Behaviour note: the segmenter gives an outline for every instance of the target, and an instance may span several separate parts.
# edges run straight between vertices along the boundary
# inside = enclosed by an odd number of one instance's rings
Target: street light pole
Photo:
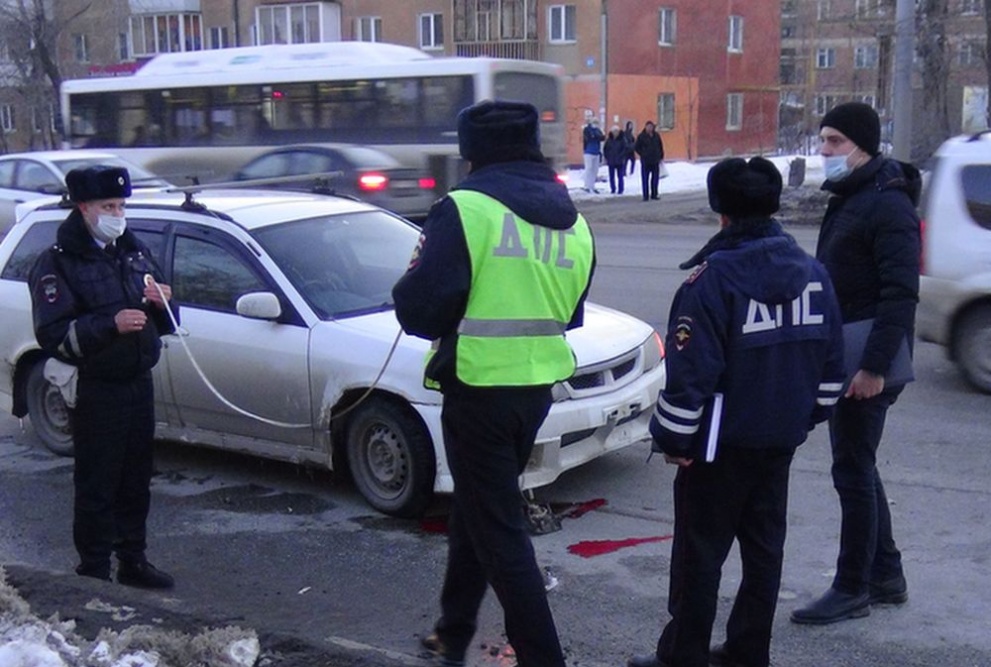
[[[914,0],[897,0],[895,30],[895,53],[892,104],[893,110],[892,157],[907,162],[911,160],[911,148],[913,105],[911,81],[914,46]]]
[[[609,126],[606,118],[607,108],[607,81],[608,69],[607,64],[608,42],[607,29],[608,31],[607,8],[607,0],[601,0],[600,29],[600,104],[599,115],[601,127],[605,128]]]

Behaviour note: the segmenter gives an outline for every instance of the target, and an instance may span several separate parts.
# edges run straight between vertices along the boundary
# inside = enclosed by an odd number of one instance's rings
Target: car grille
[[[569,379],[562,383],[566,389],[569,398],[575,399],[610,391],[621,385],[635,380],[642,372],[639,362],[640,356],[639,348],[621,357],[596,365],[577,369],[576,373]]]

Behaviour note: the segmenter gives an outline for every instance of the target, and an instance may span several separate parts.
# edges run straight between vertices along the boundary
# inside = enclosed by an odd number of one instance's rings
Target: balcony
[[[465,57],[476,57],[483,56],[499,58],[526,60],[541,60],[540,45],[537,40],[501,40],[503,41],[455,42],[455,55]]]

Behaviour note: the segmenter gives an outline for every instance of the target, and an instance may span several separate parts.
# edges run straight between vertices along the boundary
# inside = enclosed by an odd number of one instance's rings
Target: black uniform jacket
[[[116,251],[113,255],[100,248],[89,232],[78,210],[74,210],[57,231],[57,245],[40,254],[31,272],[30,278],[35,334],[40,345],[47,353],[79,368],[80,376],[115,381],[131,380],[150,370],[158,361],[161,347],[160,336],[174,331],[168,312],[152,304],[143,303],[144,275],[151,274],[157,282],[164,282],[164,277],[147,249],[129,229],[115,243]],[[148,323],[139,333],[119,334],[113,318],[124,308],[144,309],[149,315]],[[178,308],[170,302],[170,306],[178,321]]]
[[[464,315],[471,286],[472,273],[470,256],[458,209],[452,198],[444,197],[434,204],[424,224],[419,243],[407,272],[393,288],[397,317],[406,332],[422,338],[440,341],[437,352],[431,359],[428,376],[437,379],[446,391],[459,386],[455,371],[457,327]],[[500,201],[521,218],[532,224],[553,229],[569,229],[576,224],[578,213],[564,185],[558,181],[555,172],[541,162],[516,161],[490,164],[473,171],[456,188],[481,192]],[[582,326],[585,295],[588,290],[588,285],[567,328]]]
[[[832,194],[819,234],[816,256],[827,268],[839,300],[844,323],[876,318],[859,367],[879,376],[886,373],[903,340],[913,341],[915,312],[918,299],[921,244],[919,218],[915,209],[921,189],[921,178],[917,169],[911,165],[882,157],[876,157],[841,181],[824,183],[822,188]]]

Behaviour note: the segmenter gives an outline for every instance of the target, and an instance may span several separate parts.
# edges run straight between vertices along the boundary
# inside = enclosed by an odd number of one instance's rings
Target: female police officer
[[[128,172],[124,168],[97,166],[69,171],[65,179],[75,207],[57,231],[57,244],[39,256],[30,277],[36,339],[46,353],[78,370],[75,407],[71,410],[75,457],[74,480],[75,489],[73,535],[80,562],[75,571],[80,575],[110,580],[110,555],[115,552],[119,562],[117,579],[121,584],[150,588],[171,588],[173,577],[155,568],[145,559],[147,519],[153,463],[154,402],[151,370],[160,357],[160,336],[174,331],[167,309],[171,293],[148,250],[126,226],[124,198],[132,194]]]

